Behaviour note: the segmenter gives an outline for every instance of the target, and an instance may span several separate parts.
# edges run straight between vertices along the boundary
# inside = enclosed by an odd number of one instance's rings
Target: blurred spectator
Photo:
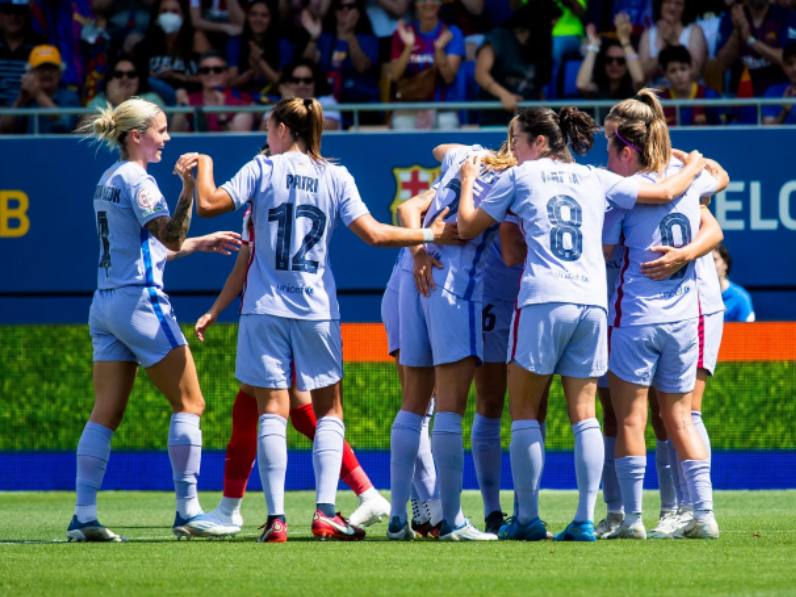
[[[131,53],[136,45],[144,36],[150,23],[150,8],[151,0],[144,1],[140,0],[109,0],[110,7],[108,15],[109,27],[113,43],[113,47],[124,53]]]
[[[644,75],[648,81],[653,81],[662,74],[659,64],[658,55],[663,48],[674,46],[685,46],[691,54],[691,59],[696,78],[700,78],[707,56],[707,48],[703,30],[700,26],[692,22],[693,18],[693,9],[686,0],[660,0],[658,3],[656,23],[643,33],[639,45],[639,54]],[[690,4],[694,4],[696,0],[690,0]]]
[[[550,79],[551,54],[548,44],[546,56],[539,48],[541,35],[535,35],[530,29],[535,20],[545,29],[545,18],[530,5],[526,5],[514,13],[504,27],[495,29],[487,35],[477,57],[475,77],[480,89],[479,99],[488,100],[499,99],[507,113],[513,113],[517,110],[518,102],[525,100],[542,100],[545,85]],[[481,115],[481,124],[507,123],[508,115],[493,111],[487,111]],[[547,36],[549,40],[549,26]]]
[[[108,102],[114,107],[133,96],[137,96],[162,106],[164,101],[156,94],[148,90],[146,71],[142,73],[136,65],[132,57],[127,55],[121,55],[112,63],[108,77],[105,81],[104,90],[99,92],[86,106],[93,109],[105,106]]]
[[[554,84],[554,92],[553,97],[557,97],[563,63],[570,58],[580,59],[581,44],[585,34],[584,26],[582,21],[586,15],[588,0],[555,0],[555,4],[561,13],[552,30],[552,59],[553,65],[552,80]]]
[[[193,48],[193,29],[187,14],[187,0],[155,0],[152,6],[150,25],[145,38],[136,47],[134,53],[136,60],[146,62],[151,77],[150,85],[164,100],[169,106],[176,102],[175,90],[182,87],[193,86],[197,83],[195,55]]]
[[[796,98],[796,42],[791,42],[783,49],[782,68],[789,82],[772,86],[766,91],[765,98]],[[793,105],[787,105],[779,106],[771,105],[763,107],[763,123],[769,125],[791,124],[796,124],[796,112]]]
[[[755,322],[755,315],[750,294],[741,286],[731,282],[728,277],[731,270],[732,262],[729,252],[724,244],[720,244],[713,252],[713,256],[722,292],[722,297],[725,307],[724,320],[728,322]]]
[[[0,106],[9,106],[19,94],[22,77],[26,69],[28,56],[33,48],[39,41],[30,29],[30,12],[27,0],[3,0],[0,4]]]
[[[378,101],[379,95],[376,75],[378,60],[378,40],[372,33],[372,28],[365,9],[364,0],[335,0],[327,20],[327,31],[320,36],[318,42],[320,70],[330,84],[333,95],[340,102],[349,103]]]
[[[178,106],[240,106],[250,104],[237,91],[228,86],[229,73],[226,59],[217,51],[211,51],[202,55],[199,60],[198,69],[201,90],[190,94],[184,89],[179,89],[176,93]],[[176,131],[243,132],[252,130],[255,116],[250,112],[203,112],[197,117],[181,113],[173,115],[172,128]]]
[[[284,70],[284,74],[279,86],[281,97],[273,100],[297,97],[304,99],[314,97],[319,101],[323,108],[324,114],[323,129],[328,130],[336,130],[341,128],[342,124],[341,114],[335,110],[336,102],[333,96],[326,94],[321,91],[323,83],[320,79],[316,64],[310,60],[300,59]],[[262,119],[260,129],[267,130],[267,122],[269,113],[264,113]]]
[[[770,86],[786,82],[780,65],[782,60],[782,49],[789,39],[789,24],[793,24],[793,13],[781,6],[773,5],[767,0],[747,0],[733,4],[731,12],[724,15],[720,29],[722,38],[725,42],[717,54],[716,66],[721,73],[732,68],[732,78],[729,90],[731,94],[741,97],[762,96]],[[796,28],[792,33],[796,37]]]
[[[408,10],[409,6],[409,0],[366,0],[367,10],[368,17],[372,25],[374,34],[379,39],[379,63],[384,64],[390,61],[391,40],[400,19],[404,17]]]
[[[22,78],[20,93],[12,106],[16,108],[46,108],[77,107],[81,106],[78,95],[68,88],[59,84],[64,65],[57,47],[50,45],[39,45],[34,47],[30,54],[27,65],[28,71]],[[78,117],[72,113],[51,116],[23,117],[6,116],[0,119],[0,131],[19,133],[26,132],[31,133],[35,131],[34,119],[38,117],[38,130],[41,134],[62,133],[72,133]]]
[[[576,84],[579,91],[583,96],[599,99],[623,99],[631,96],[644,85],[645,81],[638,56],[635,51],[630,40],[632,25],[626,15],[619,13],[615,19],[617,40],[609,39],[603,41],[597,34],[594,25],[588,24],[586,30],[589,42],[586,55],[578,73]]]
[[[615,17],[622,12],[627,15],[631,25],[631,34],[637,38],[642,32],[653,24],[653,0],[595,0],[589,4],[586,18],[586,22],[595,25],[598,33],[608,34],[613,31]]]
[[[724,0],[699,0],[689,5],[689,9],[694,10],[694,16],[696,21],[702,29],[706,40],[707,55],[709,59],[715,58],[719,37],[719,27],[721,20],[722,14],[728,10],[728,3]]]
[[[293,49],[292,55],[295,59],[299,58],[316,59],[316,43],[323,30],[323,22],[330,8],[331,0],[280,0],[280,15],[285,37],[291,41]]]
[[[392,59],[389,66],[390,79],[395,84],[397,101],[452,101],[464,99],[463,81],[456,81],[465,52],[463,37],[458,27],[445,25],[439,18],[440,0],[415,0],[415,19],[410,23],[399,23],[392,41]],[[397,111],[393,114],[392,125],[396,129],[457,128],[459,123],[457,112],[445,111],[437,113],[433,111]]]
[[[240,4],[239,0],[190,0],[190,19],[195,32],[194,43],[194,50],[201,54],[213,49],[220,51],[225,50],[229,37],[240,36],[244,22],[244,11]]]
[[[457,26],[460,30],[465,38],[472,35],[484,34],[488,31],[489,23],[485,16],[485,8],[486,0],[444,0],[440,10],[440,19],[447,24]]]
[[[660,52],[659,57],[660,66],[668,84],[660,93],[661,99],[689,99],[718,98],[718,94],[698,82],[697,75],[692,63],[692,55],[687,47],[680,45],[672,45],[665,48]],[[702,106],[689,106],[679,108],[679,119],[677,109],[673,107],[664,108],[668,126],[678,125],[683,126],[717,124],[718,120],[716,108]]]
[[[230,86],[238,88],[249,93],[255,97],[275,91],[280,79],[281,66],[290,58],[290,44],[279,36],[277,4],[272,0],[254,0],[247,5],[243,31],[240,36],[230,38],[227,47],[227,59],[230,66]]]

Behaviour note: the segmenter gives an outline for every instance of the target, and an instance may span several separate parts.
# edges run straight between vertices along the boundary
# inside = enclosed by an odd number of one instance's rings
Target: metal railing
[[[352,114],[352,123],[349,130],[358,130],[362,128],[361,113],[384,113],[394,111],[436,110],[453,111],[503,111],[502,103],[495,101],[453,101],[451,102],[404,102],[335,104],[327,106],[327,110]],[[674,107],[677,113],[677,119],[679,123],[682,110],[688,108],[704,108],[727,109],[752,107],[756,109],[757,125],[763,125],[763,106],[796,106],[796,98],[784,98],[725,98],[682,100],[662,100],[663,108]],[[72,114],[80,116],[94,113],[95,110],[84,107],[44,108],[10,108],[0,107],[0,116],[27,117],[34,117],[33,135],[40,135],[39,118]],[[167,106],[163,109],[167,115],[180,113],[193,115],[198,118],[203,114],[238,112],[264,114],[270,111],[273,106],[265,103],[240,106]],[[556,109],[566,106],[572,106],[591,112],[597,116],[604,114],[615,104],[616,100],[592,100],[574,99],[572,100],[528,101],[519,103],[520,108],[533,107],[548,107]]]

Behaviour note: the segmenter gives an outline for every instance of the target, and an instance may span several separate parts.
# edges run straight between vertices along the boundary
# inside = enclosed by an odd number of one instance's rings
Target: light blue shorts
[[[255,387],[275,389],[286,389],[292,386],[292,365],[295,364],[296,386],[301,390],[312,390],[332,385],[341,380],[343,375],[341,333],[339,320],[301,320],[262,314],[241,315],[239,322],[236,367],[236,377],[241,382]]]
[[[483,358],[484,362],[493,363],[505,363],[508,348],[509,332],[515,307],[514,302],[485,299],[482,317],[484,354]]]
[[[557,374],[577,378],[595,378],[604,374],[607,368],[607,314],[601,307],[562,303],[545,303],[525,306],[514,313],[510,333],[507,362],[514,362],[525,369],[539,375]]]
[[[668,393],[689,393],[695,386],[699,350],[698,341],[698,317],[687,320],[671,323],[617,327],[612,329],[609,368],[614,375],[627,382],[656,389]]]
[[[598,388],[605,389],[609,388],[608,376],[607,372],[599,378],[597,382]],[[613,327],[609,325],[608,330],[608,341],[609,361],[610,363],[610,349],[611,345],[610,341]]]
[[[93,361],[134,361],[147,368],[157,364],[175,348],[188,344],[178,324],[167,295],[156,287],[128,286],[116,289],[95,291],[89,313],[89,328],[92,339]]]
[[[383,294],[381,305],[381,317],[386,331],[388,346],[388,354],[393,355],[400,349],[399,334],[399,292],[388,287]]]
[[[698,330],[699,338],[699,355],[697,367],[705,370],[708,374],[712,376],[716,368],[723,331],[724,313],[720,311],[715,313],[700,316],[700,321]]]
[[[417,291],[411,273],[401,277],[399,304],[401,311],[399,324],[400,350],[400,365],[416,367],[427,367],[456,362],[468,357],[476,357],[480,363],[483,353],[483,341],[481,315],[482,309],[482,302],[464,300],[440,287],[435,288],[429,297],[423,297]]]

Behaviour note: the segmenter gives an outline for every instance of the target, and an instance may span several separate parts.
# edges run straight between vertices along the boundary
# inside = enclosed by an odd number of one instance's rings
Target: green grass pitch
[[[552,594],[575,595],[796,595],[796,531],[793,515],[796,498],[795,491],[759,491],[755,492],[716,492],[716,507],[722,535],[718,541],[618,541],[593,544],[517,543],[444,544],[428,541],[394,543],[384,540],[385,523],[371,527],[370,538],[361,544],[320,543],[310,538],[309,527],[313,497],[310,492],[291,492],[286,498],[290,537],[288,544],[266,545],[254,542],[263,514],[263,495],[254,492],[244,503],[245,528],[235,540],[194,540],[177,542],[169,531],[173,516],[173,497],[168,493],[110,492],[100,495],[100,520],[130,539],[125,544],[66,544],[64,534],[74,498],[68,493],[0,493],[0,595],[39,594],[196,594],[317,595],[504,595]],[[562,528],[575,508],[576,492],[543,491],[541,498],[542,515],[554,532]],[[464,512],[480,515],[480,498],[476,492],[466,492],[463,499]],[[647,527],[654,526],[658,497],[650,492],[646,495]],[[355,506],[355,497],[341,491],[338,504],[344,512]],[[206,508],[214,507],[219,494],[205,492],[201,497]],[[511,503],[511,495],[503,494],[503,506]]]

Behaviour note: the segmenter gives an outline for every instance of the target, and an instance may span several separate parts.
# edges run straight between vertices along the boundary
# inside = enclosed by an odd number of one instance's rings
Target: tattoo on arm
[[[165,217],[157,218],[149,222],[146,226],[150,233],[167,247],[175,251],[179,251],[186,237],[191,222],[193,201],[193,187],[188,188],[184,188],[179,198],[173,217],[169,218]]]

